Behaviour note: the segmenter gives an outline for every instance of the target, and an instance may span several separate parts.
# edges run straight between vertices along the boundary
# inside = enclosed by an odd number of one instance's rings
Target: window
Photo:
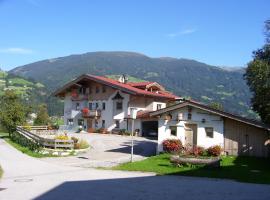
[[[105,110],[106,108],[106,103],[104,101],[102,104],[102,109]]]
[[[106,86],[103,86],[102,88],[102,92],[105,93],[106,91]]]
[[[99,93],[99,88],[100,87],[96,86],[96,93]]]
[[[102,128],[105,128],[105,120],[102,120]]]
[[[118,110],[122,110],[123,109],[123,105],[122,101],[120,102],[116,102],[116,109]]]
[[[89,103],[89,110],[93,110],[93,103]]]
[[[67,122],[68,125],[73,125],[74,123],[73,119],[68,119]]]
[[[80,108],[80,103],[76,103],[76,110],[79,110]]]
[[[86,94],[86,88],[85,87],[81,87],[79,90],[80,94]]]
[[[115,120],[115,126],[116,124],[115,128],[120,128],[120,121],[119,120]]]
[[[80,126],[84,126],[84,120],[82,119],[78,119],[78,125]]]
[[[171,135],[176,136],[177,136],[177,127],[175,126],[170,126],[171,134]]]
[[[157,110],[160,110],[162,108],[162,104],[157,104],[156,107],[157,105]]]
[[[191,120],[192,118],[192,114],[190,113],[188,113],[188,120]]]
[[[97,101],[95,105],[96,109],[100,108],[99,107],[99,105]]]
[[[212,138],[213,138],[214,134],[213,136],[214,129],[213,131],[213,127],[205,127],[206,135],[207,137]]]
[[[98,128],[98,120],[95,120],[95,128]]]
[[[92,87],[89,87],[89,94],[93,93],[92,92]]]

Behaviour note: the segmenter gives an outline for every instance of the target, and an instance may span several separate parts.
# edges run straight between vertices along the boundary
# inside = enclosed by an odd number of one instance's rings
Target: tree
[[[27,114],[27,110],[26,108],[21,102],[20,98],[12,91],[7,90],[4,94],[0,99],[0,122],[3,127],[9,132],[9,134],[13,133],[16,129],[17,126],[22,125],[25,123],[26,118]]]
[[[223,109],[223,105],[221,103],[217,102],[214,102],[210,103],[209,107],[210,105],[210,107],[215,109],[220,110],[222,111]]]
[[[253,94],[251,101],[253,108],[260,116],[263,122],[270,123],[270,20],[265,21],[265,26],[266,44],[262,48],[257,50],[253,52],[253,61],[249,62],[244,76],[250,89]]]
[[[38,106],[37,116],[35,120],[34,121],[34,125],[48,125],[50,121],[50,119],[48,113],[47,106],[46,104],[42,104]]]

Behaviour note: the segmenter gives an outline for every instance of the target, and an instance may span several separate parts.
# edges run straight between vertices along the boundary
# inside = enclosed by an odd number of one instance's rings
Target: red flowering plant
[[[76,90],[72,90],[71,95],[73,98],[77,98],[78,96],[78,92]]]
[[[212,146],[207,149],[208,154],[211,156],[220,156],[222,151],[222,150],[221,146],[217,145],[213,146]]]
[[[176,153],[180,152],[180,151],[183,147],[181,141],[177,139],[169,139],[165,140],[162,142],[163,146],[163,150],[168,153]]]
[[[181,153],[182,156],[189,156],[187,157],[191,156],[192,157],[207,156],[207,150],[206,152],[205,148],[198,146],[186,145],[186,146]]]
[[[82,111],[83,115],[87,115],[89,111],[90,110],[86,107],[82,109]]]

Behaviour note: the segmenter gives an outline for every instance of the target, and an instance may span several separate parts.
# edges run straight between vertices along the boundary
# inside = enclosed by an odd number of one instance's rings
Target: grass
[[[37,158],[50,157],[57,157],[59,156],[48,154],[42,154],[38,152],[35,152],[29,149],[28,147],[22,146],[21,145],[14,142],[9,138],[9,134],[7,133],[0,132],[0,138],[2,138],[9,144],[15,148],[19,151],[21,151],[23,153],[28,155],[29,156]]]
[[[154,172],[160,175],[175,175],[188,176],[207,177],[214,178],[231,179],[242,182],[257,183],[266,184],[270,184],[270,159],[251,157],[242,157],[230,156],[222,157],[221,168],[217,169],[210,169],[203,166],[195,166],[177,167],[171,164],[169,160],[170,154],[162,154],[160,155],[154,156],[142,161],[135,162],[122,164],[113,168],[113,169],[118,170],[137,171],[150,172]]]

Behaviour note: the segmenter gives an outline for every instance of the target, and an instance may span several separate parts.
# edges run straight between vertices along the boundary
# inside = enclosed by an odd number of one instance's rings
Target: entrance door
[[[195,124],[185,124],[186,129],[185,130],[185,146],[192,146],[197,145],[197,125]]]
[[[92,128],[92,119],[89,119],[88,117],[87,122],[87,130],[88,132],[92,132],[93,131]]]

